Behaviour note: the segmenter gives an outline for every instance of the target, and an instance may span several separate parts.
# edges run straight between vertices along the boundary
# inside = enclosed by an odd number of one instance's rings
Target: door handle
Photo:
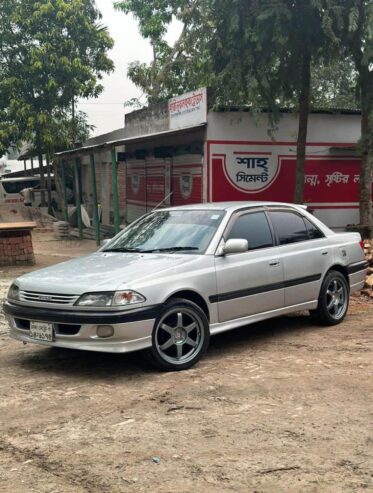
[[[272,267],[277,266],[281,263],[278,261],[273,261],[268,264]]]
[[[324,251],[323,250],[322,255],[327,255],[328,253],[328,251]]]

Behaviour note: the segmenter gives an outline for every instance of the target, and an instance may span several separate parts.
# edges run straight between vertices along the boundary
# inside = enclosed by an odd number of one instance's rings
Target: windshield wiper
[[[194,247],[184,246],[186,247],[179,246],[175,246],[173,247],[159,248],[148,250],[144,250],[141,252],[145,253],[149,253],[168,252],[186,251],[195,250],[199,250],[199,248],[198,247]]]
[[[143,251],[143,250],[135,248],[121,248],[117,247],[119,248],[113,248],[105,250],[102,251],[105,252],[129,252],[142,253]]]

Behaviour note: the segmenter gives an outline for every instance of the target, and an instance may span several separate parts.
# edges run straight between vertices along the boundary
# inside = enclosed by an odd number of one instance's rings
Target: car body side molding
[[[214,303],[221,302],[243,297],[259,294],[267,292],[290,287],[320,280],[321,278],[321,274],[313,274],[315,275],[306,276],[299,278],[293,279],[286,281],[264,285],[258,287],[223,293],[215,295],[209,296],[209,302]]]

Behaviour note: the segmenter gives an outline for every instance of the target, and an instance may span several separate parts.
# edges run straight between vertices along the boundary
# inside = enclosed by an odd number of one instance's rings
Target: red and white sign
[[[208,201],[266,200],[289,202],[293,201],[295,183],[296,155],[289,148],[289,144],[282,146],[278,144],[265,146],[246,143],[213,142],[208,144],[209,163],[208,184]],[[359,186],[360,158],[353,156],[341,156],[317,154],[317,150],[309,149],[307,154],[305,172],[304,202],[310,205],[314,204],[319,208],[330,205],[334,207],[343,206],[358,207],[359,197]],[[292,155],[284,154],[290,150]]]
[[[169,129],[176,129],[183,128],[205,123],[207,122],[207,93],[206,88],[202,88],[195,91],[170,99],[168,103],[169,117]]]
[[[276,178],[279,170],[279,163],[273,157],[271,152],[234,151],[231,147],[224,156],[223,154],[224,170],[226,177],[233,186],[235,188],[249,194],[256,193],[269,187]]]

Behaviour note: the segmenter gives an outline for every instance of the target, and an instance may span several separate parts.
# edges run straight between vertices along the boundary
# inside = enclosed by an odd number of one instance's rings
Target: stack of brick
[[[0,266],[21,265],[34,265],[35,261],[32,242],[31,231],[29,230],[23,230],[19,231],[0,231]]]
[[[364,240],[364,250],[366,258],[369,264],[367,275],[364,288],[361,293],[372,298],[373,298],[373,239],[371,240]]]

